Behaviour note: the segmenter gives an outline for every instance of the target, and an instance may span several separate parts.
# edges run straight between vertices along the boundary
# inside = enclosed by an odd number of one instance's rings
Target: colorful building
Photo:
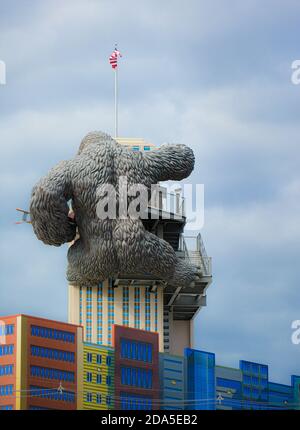
[[[113,330],[113,343],[115,351],[115,409],[127,410],[131,409],[144,410],[150,410],[159,409],[160,398],[159,373],[159,357],[158,334],[142,330],[130,328],[122,326],[114,325]]]
[[[83,328],[75,325],[24,315],[0,317],[0,410],[82,409],[99,410],[111,409],[132,410],[153,410],[157,409],[186,410],[300,409],[300,376],[292,375],[290,385],[269,381],[269,367],[265,364],[241,360],[238,369],[216,365],[213,353],[186,348],[181,355],[159,353],[159,333],[112,324],[112,346],[83,342]]]
[[[159,374],[160,376],[160,386],[161,408],[159,409],[166,410],[183,410],[185,405],[185,364],[184,357],[175,355],[165,354],[161,353],[159,358],[160,364]]]
[[[82,405],[78,404],[78,409],[87,409],[102,410],[113,409],[115,408],[114,395],[115,363],[114,352],[113,348],[95,344],[83,343],[83,367],[81,389],[82,391],[78,393],[82,400]]]
[[[233,368],[222,366],[215,366],[216,392],[216,409],[225,410],[238,410],[242,408],[241,400],[242,396],[242,387],[243,375],[241,370]]]
[[[74,325],[23,315],[17,315],[6,317],[1,317],[0,371],[0,409],[14,409],[18,410],[35,409],[77,409],[77,402],[78,366],[81,362],[80,347],[82,336],[82,328]]]
[[[211,410],[215,409],[216,396],[215,383],[215,354],[207,352],[194,350],[189,348],[184,349],[185,364],[186,368],[185,381],[186,402],[185,409],[192,410]]]

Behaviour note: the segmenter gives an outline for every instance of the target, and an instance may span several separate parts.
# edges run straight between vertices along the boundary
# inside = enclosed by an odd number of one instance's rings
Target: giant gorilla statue
[[[36,236],[46,244],[57,246],[75,240],[68,250],[68,260],[67,279],[70,284],[80,286],[90,286],[97,285],[103,280],[121,273],[147,273],[176,286],[193,286],[200,274],[199,268],[179,259],[170,245],[145,229],[141,218],[113,219],[99,219],[96,209],[99,198],[98,190],[104,184],[110,184],[116,187],[118,197],[118,183],[120,177],[127,177],[128,184],[143,184],[149,189],[160,181],[173,180],[180,180],[190,175],[194,166],[194,158],[193,151],[184,145],[163,145],[157,150],[145,153],[128,150],[106,134],[101,132],[91,132],[85,136],[80,145],[77,155],[69,161],[62,161],[37,183],[32,192],[30,210],[32,225]],[[69,216],[69,200],[75,215],[75,222]]]

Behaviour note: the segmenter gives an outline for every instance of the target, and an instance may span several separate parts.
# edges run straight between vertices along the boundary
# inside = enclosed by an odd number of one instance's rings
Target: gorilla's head
[[[116,145],[117,143],[112,137],[105,133],[100,131],[92,131],[94,132],[89,132],[82,140],[79,147],[78,154],[82,153],[87,146],[94,144],[100,145],[105,144],[114,144]]]

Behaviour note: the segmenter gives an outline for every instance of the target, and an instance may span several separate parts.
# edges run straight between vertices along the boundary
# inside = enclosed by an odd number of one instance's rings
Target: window
[[[111,377],[112,376],[108,375],[106,377],[106,385],[110,386],[111,384]]]
[[[75,361],[75,356],[74,352],[65,351],[48,348],[41,347],[39,346],[31,345],[30,350],[31,348],[31,356],[33,356],[45,358],[53,360],[56,360],[70,362],[74,363]]]
[[[132,149],[134,151],[139,151],[140,149],[140,147],[138,146],[133,146]]]
[[[111,365],[111,356],[107,356],[106,359],[106,365],[109,366]]]
[[[0,325],[0,336],[9,335],[15,334],[14,333],[14,326],[13,324],[10,324],[6,325]]]
[[[111,405],[111,397],[109,394],[106,398],[106,403],[107,405]]]
[[[0,385],[0,396],[8,396],[13,394],[13,385]]]
[[[93,401],[93,394],[91,393],[87,393],[86,397],[86,401],[90,403]]]
[[[91,372],[87,372],[86,375],[86,381],[88,382],[92,382],[92,373]]]
[[[58,369],[48,368],[36,366],[31,366],[30,369],[30,373],[32,377],[36,377],[41,378],[50,379],[69,382],[73,382],[75,381],[75,377],[74,372],[66,371]]]
[[[13,370],[14,368],[13,364],[8,364],[10,365],[6,365],[0,366],[0,377],[2,376],[11,375],[13,374]]]
[[[61,401],[65,402],[74,403],[75,401],[75,394],[74,392],[66,391],[60,392],[56,389],[47,389],[42,387],[34,386],[30,386],[31,396],[34,396],[43,398],[51,400]]]
[[[97,364],[101,364],[102,360],[102,356],[99,354],[97,354]]]
[[[54,329],[50,328],[31,325],[31,335],[34,336],[52,339],[69,343],[74,343],[75,341],[75,334],[70,332]]]
[[[14,351],[14,345],[0,345],[0,356],[11,355],[13,355]]]
[[[87,353],[87,362],[91,363],[92,361],[92,353]]]
[[[124,410],[152,410],[152,399],[149,397],[126,393],[122,392],[120,396],[121,402],[121,409]]]
[[[121,369],[121,383],[122,385],[126,385],[133,386],[146,389],[151,389],[152,387],[152,381],[153,377],[152,370],[139,368],[132,368],[124,366],[122,366]]]
[[[121,358],[124,358],[134,360],[142,361],[151,363],[152,361],[153,348],[152,344],[148,343],[139,342],[126,339],[121,339]]]
[[[102,380],[102,378],[101,374],[97,374],[96,379],[97,384],[101,384]]]
[[[101,394],[97,394],[96,399],[97,404],[101,404],[102,400],[102,398]]]
[[[151,147],[150,149],[150,146],[144,146],[144,151],[150,151]]]

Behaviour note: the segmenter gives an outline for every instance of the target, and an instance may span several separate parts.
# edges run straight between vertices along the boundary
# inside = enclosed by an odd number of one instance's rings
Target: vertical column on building
[[[93,287],[92,292],[92,343],[97,343],[98,322],[97,315],[97,287]]]
[[[146,306],[145,297],[145,288],[146,287],[142,286],[140,288],[140,329],[145,330],[145,304]]]
[[[158,328],[159,338],[159,350],[160,352],[164,352],[164,316],[163,295],[163,287],[159,286],[157,290],[157,302],[158,300],[157,307]]]
[[[74,286],[69,284],[68,289],[68,322],[72,324],[79,324],[79,316],[80,296],[80,287]]]
[[[135,327],[135,287],[136,286],[133,285],[129,286],[129,327]]]
[[[114,289],[114,311],[115,309],[114,316],[114,323],[120,325],[124,324],[123,323],[123,288],[122,286],[118,286],[118,287]]]
[[[103,300],[102,323],[103,337],[102,335],[103,343],[104,345],[108,345],[108,297],[108,288],[109,282],[110,281],[106,280],[103,283]]]
[[[87,317],[86,312],[87,314],[87,288],[85,287],[81,287],[82,289],[82,324],[84,328],[84,340],[86,341],[87,337],[86,326],[87,328],[87,323],[86,321]]]

